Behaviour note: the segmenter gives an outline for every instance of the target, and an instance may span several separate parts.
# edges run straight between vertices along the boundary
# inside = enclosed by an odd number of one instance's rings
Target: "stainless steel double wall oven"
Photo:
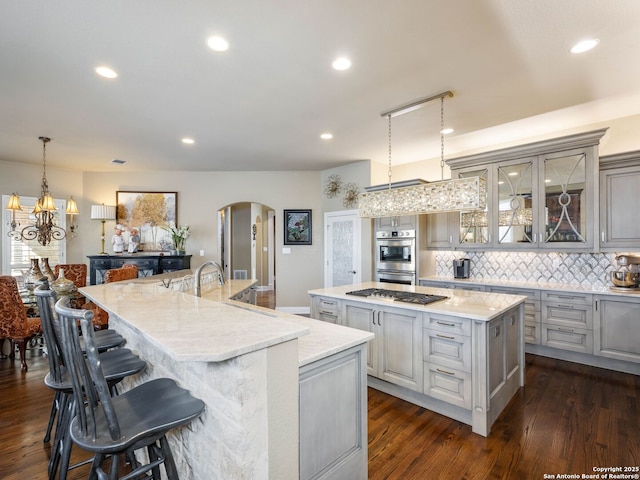
[[[405,284],[410,285],[415,285],[417,281],[416,229],[389,229],[376,231],[375,246],[375,260],[376,280],[380,282]]]

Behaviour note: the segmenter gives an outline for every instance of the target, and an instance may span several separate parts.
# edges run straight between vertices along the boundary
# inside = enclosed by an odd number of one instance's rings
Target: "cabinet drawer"
[[[450,316],[435,314],[426,314],[423,323],[423,328],[431,330],[435,330],[452,334],[470,336],[471,334],[471,324],[470,320]]]
[[[540,322],[525,321],[524,326],[524,338],[526,343],[540,345]]]
[[[313,300],[314,304],[315,318],[327,322],[341,324],[341,304],[338,300],[320,297]]]
[[[163,271],[164,270],[169,270],[173,269],[175,270],[182,269],[184,261],[180,258],[161,258],[160,263]]]
[[[566,293],[554,291],[542,291],[541,296],[541,300],[546,301],[563,303],[567,303],[587,305],[592,305],[592,294],[584,293],[576,293],[568,292]]]
[[[542,302],[542,320],[544,323],[581,328],[592,330],[593,326],[593,313],[591,303],[587,306],[568,303]]]
[[[543,323],[541,330],[541,344],[545,346],[584,353],[593,354],[593,332],[585,329],[565,327],[553,325],[548,325]]]
[[[442,288],[449,289],[453,288],[453,284],[449,282],[444,282],[425,280],[419,280],[419,286],[429,287],[434,288]]]
[[[429,363],[460,370],[467,372],[471,372],[471,338],[468,336],[459,335],[433,330],[425,329],[423,332],[423,360]]]
[[[112,260],[112,268],[120,268],[126,264],[132,264],[137,266],[141,270],[151,269],[155,269],[157,265],[157,261],[153,259],[146,260],[138,259],[123,258],[121,259],[116,259]]]
[[[110,259],[92,259],[91,262],[91,266],[95,266],[95,268],[105,269],[109,269],[112,268],[112,260]]]
[[[487,290],[491,292],[500,293],[518,295],[522,295],[527,296],[528,300],[525,301],[526,304],[536,305],[536,300],[539,311],[540,290],[524,289],[505,287],[500,287],[490,286]]]
[[[443,367],[425,362],[424,365],[424,393],[432,397],[457,406],[467,409],[471,409],[471,374],[453,369]]]

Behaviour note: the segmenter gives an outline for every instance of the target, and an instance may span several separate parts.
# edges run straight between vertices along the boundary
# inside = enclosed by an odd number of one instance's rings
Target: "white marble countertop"
[[[363,301],[368,303],[427,312],[487,321],[499,316],[525,300],[527,296],[503,294],[414,286],[386,283],[366,282],[361,284],[319,289],[309,291],[309,295],[318,295],[353,301]],[[439,295],[449,297],[445,300],[438,301],[425,305],[418,305],[381,299],[370,298],[348,295],[347,292],[367,288],[379,288]]]
[[[516,281],[501,279],[473,278],[465,279],[457,279],[451,276],[429,276],[419,278],[419,280],[447,282],[463,285],[496,286],[513,288],[560,291],[564,292],[585,293],[601,295],[613,295],[640,298],[640,290],[612,290],[611,287],[603,286],[582,285],[561,283]]]
[[[254,285],[255,280],[231,280],[222,286],[210,284],[204,285],[201,298],[175,290],[165,288],[159,278],[149,277],[145,279],[84,287],[80,292],[100,306],[118,316],[150,341],[163,348],[177,361],[220,361],[296,338],[298,338],[299,366],[304,365],[363,343],[374,337],[370,333],[235,301],[228,299]],[[184,272],[172,277],[179,278],[184,277]]]

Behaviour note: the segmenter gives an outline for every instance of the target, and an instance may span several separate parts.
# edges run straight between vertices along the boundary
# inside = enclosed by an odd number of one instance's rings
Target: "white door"
[[[341,211],[325,213],[325,260],[324,283],[325,288],[336,286],[361,283],[361,220],[358,214],[358,210]]]

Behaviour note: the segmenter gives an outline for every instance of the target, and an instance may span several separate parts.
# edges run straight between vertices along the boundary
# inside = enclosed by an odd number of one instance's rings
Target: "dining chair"
[[[74,443],[84,449],[95,454],[89,477],[114,480],[118,478],[119,468],[119,457],[123,454],[133,460],[132,471],[124,478],[161,478],[160,465],[164,465],[166,477],[170,480],[178,480],[178,472],[166,436],[172,430],[189,424],[204,412],[204,402],[193,397],[188,390],[182,388],[171,378],[159,378],[143,383],[115,397],[111,397],[95,346],[91,310],[68,309],[68,300],[63,297],[54,306],[62,328],[62,350],[64,359],[72,377],[73,394],[78,408],[69,430]],[[141,466],[136,459],[135,451],[145,448],[149,462]],[[80,337],[76,325],[79,320],[86,346],[86,359],[80,347]],[[112,462],[105,462],[109,456]],[[148,472],[152,477],[145,477]]]
[[[54,266],[54,275],[57,279],[61,270],[63,270],[65,278],[72,281],[77,289],[87,286],[87,265],[83,263],[78,263],[76,264],[59,264]],[[72,300],[75,305],[80,306],[84,305],[86,301],[85,297],[78,293],[76,293]]]
[[[138,274],[139,270],[137,265],[133,264],[124,264],[121,268],[115,269],[110,269],[105,272],[104,279],[104,283],[108,283],[138,278]],[[92,310],[94,313],[94,329],[99,330],[108,329],[109,313],[96,305],[92,302],[87,302],[80,308]]]
[[[28,367],[26,361],[26,346],[29,340],[38,334],[42,333],[40,318],[28,318],[25,306],[20,295],[16,278],[12,276],[0,276],[0,339],[10,339],[10,358],[15,358],[15,346],[17,345],[19,351],[22,371],[27,371]]]
[[[55,303],[58,295],[45,284],[37,288],[35,292],[41,317],[43,333],[48,349],[49,372],[45,377],[44,384],[55,392],[44,442],[49,442],[52,429],[55,422],[56,428],[48,468],[49,480],[55,479],[58,472],[58,480],[65,480],[68,469],[74,468],[79,465],[69,466],[72,442],[68,433],[70,421],[75,413],[75,408],[71,376],[64,362],[60,345],[61,331],[60,323],[55,312]],[[103,352],[98,355],[104,375],[112,395],[117,395],[117,385],[125,378],[141,371],[146,367],[146,363],[128,349],[118,348]]]

